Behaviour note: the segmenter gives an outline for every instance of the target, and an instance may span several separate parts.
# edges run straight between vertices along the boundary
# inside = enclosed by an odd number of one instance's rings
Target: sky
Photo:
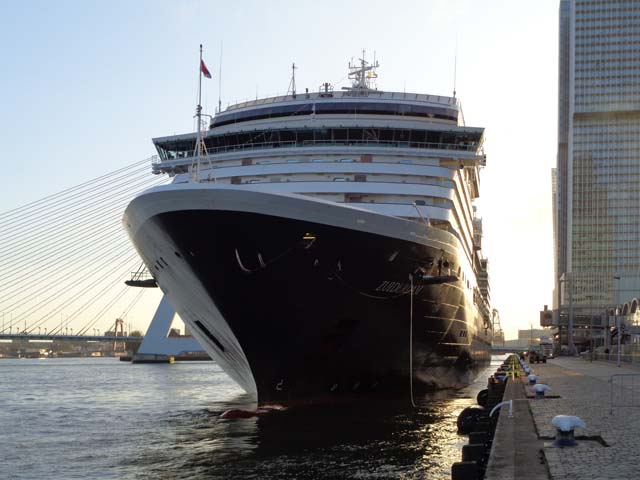
[[[380,61],[378,88],[385,90],[451,95],[455,83],[467,126],[485,127],[487,166],[482,173],[482,196],[479,207],[484,223],[483,251],[490,261],[492,305],[499,310],[507,338],[538,324],[538,311],[551,302],[553,279],[551,204],[551,168],[556,164],[557,125],[558,0],[525,0],[307,1],[198,1],[3,0],[0,4],[0,138],[3,162],[0,213],[155,154],[150,138],[193,131],[198,77],[198,45],[204,44],[204,58],[214,78],[203,82],[203,107],[212,114],[221,93],[222,107],[246,99],[286,93],[293,61],[297,64],[296,81],[299,90],[315,91],[323,81],[346,86],[347,62],[365,49]],[[138,313],[138,326],[143,329],[153,313],[152,302],[147,302],[148,313]],[[219,86],[220,57],[222,61],[221,92]]]

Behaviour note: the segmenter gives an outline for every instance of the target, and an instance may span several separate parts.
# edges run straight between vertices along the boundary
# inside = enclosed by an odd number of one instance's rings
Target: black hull
[[[406,397],[409,386],[411,357],[416,388],[426,385],[444,387],[468,382],[468,372],[489,360],[489,339],[471,292],[463,280],[431,285],[415,282],[415,295],[410,294],[410,274],[420,267],[428,275],[456,274],[461,260],[454,254],[412,242],[345,228],[253,213],[212,210],[164,212],[147,220],[154,225],[152,231],[163,231],[174,250],[159,268],[183,267],[199,280],[235,335],[245,354],[255,381],[259,403],[308,401],[372,392],[399,392]],[[187,322],[210,340],[207,347],[223,355],[225,346],[210,328],[190,316],[179,300],[174,306]],[[413,324],[413,343],[409,342],[411,320]],[[162,287],[162,273],[158,270],[158,280]]]

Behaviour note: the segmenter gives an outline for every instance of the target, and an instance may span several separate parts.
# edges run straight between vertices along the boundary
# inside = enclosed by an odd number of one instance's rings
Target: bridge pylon
[[[167,356],[179,356],[186,353],[202,352],[204,351],[195,338],[191,337],[169,337],[168,335],[176,312],[166,296],[163,296],[140,346],[135,357],[139,359]]]

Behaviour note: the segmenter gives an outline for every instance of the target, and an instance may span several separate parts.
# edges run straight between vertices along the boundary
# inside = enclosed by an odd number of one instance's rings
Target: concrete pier
[[[530,480],[547,479],[547,471],[544,463],[540,461],[540,452],[543,446],[543,442],[536,433],[534,421],[529,409],[528,401],[525,395],[524,385],[519,378],[508,381],[503,400],[513,400],[513,417],[508,417],[509,409],[505,407],[501,408],[500,415],[494,436],[490,458],[485,475],[485,479],[497,480],[524,479]]]
[[[583,480],[630,479],[638,478],[637,460],[640,456],[640,382],[619,387],[620,394],[624,395],[624,406],[615,406],[611,409],[610,382],[611,375],[628,374],[640,375],[640,367],[617,367],[615,363],[586,361],[578,358],[558,358],[546,364],[531,365],[534,373],[540,377],[538,382],[548,385],[552,390],[548,393],[552,398],[534,399],[533,387],[526,384],[526,377],[510,381],[505,392],[504,400],[514,399],[513,418],[508,418],[508,409],[502,408],[485,477],[489,480],[524,479]],[[557,430],[550,423],[555,415],[574,415],[583,419],[587,426],[586,430],[576,429],[577,447],[556,448],[553,444]]]

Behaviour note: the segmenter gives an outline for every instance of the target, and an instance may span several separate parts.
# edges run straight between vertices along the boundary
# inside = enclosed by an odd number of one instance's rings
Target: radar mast
[[[359,64],[353,61],[349,62],[349,72],[348,76],[352,83],[351,87],[344,87],[341,89],[350,91],[356,94],[366,94],[372,90],[376,90],[375,81],[378,77],[376,70],[379,66],[374,53],[374,58],[373,63],[367,62],[365,58],[365,50],[363,49],[362,54],[362,58],[359,58]]]
[[[289,87],[287,91],[287,96],[290,92],[292,96],[292,97],[296,99],[296,89],[295,70],[299,67],[296,67],[295,63],[293,63],[291,69],[292,67],[292,73],[290,82]]]

